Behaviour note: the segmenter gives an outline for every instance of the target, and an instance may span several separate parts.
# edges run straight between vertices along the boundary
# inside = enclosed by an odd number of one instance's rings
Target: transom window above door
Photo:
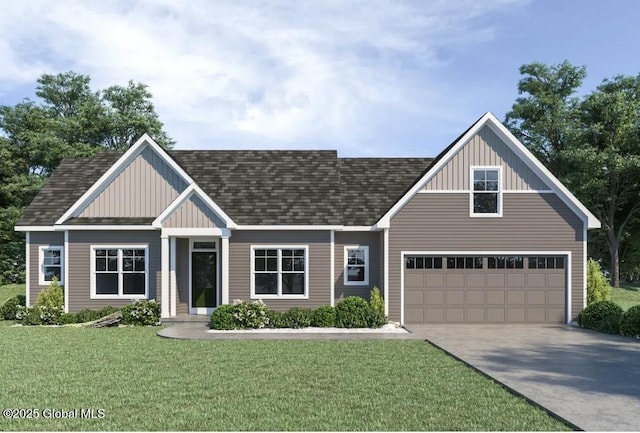
[[[501,175],[501,167],[471,167],[471,175],[470,214],[473,217],[502,217],[502,198]]]

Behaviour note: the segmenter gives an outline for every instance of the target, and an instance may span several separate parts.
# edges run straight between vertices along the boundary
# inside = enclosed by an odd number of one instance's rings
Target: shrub
[[[312,311],[295,307],[284,313],[284,320],[290,328],[303,328],[311,326],[312,320],[311,312]]]
[[[320,327],[336,327],[336,311],[334,307],[330,306],[321,306],[314,310],[312,317],[312,322],[313,326]]]
[[[354,296],[349,296],[340,301],[335,307],[336,313],[336,326],[343,328],[355,328],[368,327],[370,311],[370,307],[366,300],[360,297]]]
[[[228,304],[224,304],[217,307],[213,312],[210,319],[210,328],[220,330],[232,330],[237,328],[236,320],[235,319],[234,314],[236,310],[236,306]]]
[[[588,305],[578,316],[578,325],[584,328],[596,330],[600,330],[603,332],[618,332],[620,320],[623,314],[623,311],[621,307],[614,303],[609,301],[601,301]]]
[[[35,307],[40,310],[41,320],[43,324],[59,324],[59,318],[64,309],[64,293],[62,288],[58,283],[58,279],[54,277],[48,288],[41,291],[38,295],[36,302]]]
[[[622,316],[620,323],[620,333],[623,335],[633,337],[640,337],[640,305],[636,305],[628,309]]]
[[[16,312],[15,319],[19,322],[24,325],[38,325],[42,324],[40,313],[40,308],[36,307],[17,306]]]
[[[118,308],[110,306],[106,306],[98,311],[97,314],[98,318],[100,318],[108,316],[118,311],[120,311],[120,308]]]
[[[381,312],[372,308],[371,307],[369,313],[367,317],[367,326],[371,328],[378,328],[388,323],[387,317],[384,314],[384,312]]]
[[[587,305],[600,301],[609,301],[611,297],[611,288],[607,282],[601,270],[600,265],[598,262],[590,258],[587,264]]]
[[[84,309],[76,313],[76,322],[78,323],[82,323],[91,322],[97,320],[101,317],[97,311],[86,309]]]
[[[284,313],[278,311],[268,310],[267,313],[267,318],[269,319],[268,328],[286,328],[289,326]]]
[[[62,313],[60,316],[59,321],[61,325],[68,324],[72,324],[77,323],[77,319],[75,314],[73,313]]]
[[[370,301],[369,301],[371,309],[378,312],[384,316],[385,311],[384,300],[382,296],[378,287],[374,286],[370,293]]]
[[[265,327],[269,324],[269,319],[267,315],[268,308],[266,306],[261,300],[253,301],[243,301],[235,300],[233,305],[237,308],[234,314],[238,327],[245,329],[257,329]]]
[[[133,304],[129,304],[124,306],[120,309],[122,316],[121,320],[121,324],[126,325],[131,325],[135,324],[134,319],[132,315]]]
[[[2,305],[1,312],[1,316],[6,320],[15,320],[16,316],[17,306],[26,306],[26,297],[23,295],[16,295],[6,300],[6,302]]]
[[[145,326],[154,326],[160,324],[160,306],[158,302],[154,300],[148,300],[142,299],[137,301],[130,306],[130,316],[131,324]]]

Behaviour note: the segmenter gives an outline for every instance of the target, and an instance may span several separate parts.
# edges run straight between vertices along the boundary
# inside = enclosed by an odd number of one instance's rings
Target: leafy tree
[[[24,281],[24,234],[12,231],[15,223],[46,180],[64,157],[91,156],[101,149],[127,150],[142,134],[147,133],[165,148],[171,148],[174,143],[164,130],[151,101],[152,95],[144,84],[131,82],[126,86],[115,85],[103,90],[93,91],[90,86],[90,77],[70,71],[58,74],[44,74],[37,81],[35,92],[36,100],[25,99],[13,106],[0,106],[0,283]]]

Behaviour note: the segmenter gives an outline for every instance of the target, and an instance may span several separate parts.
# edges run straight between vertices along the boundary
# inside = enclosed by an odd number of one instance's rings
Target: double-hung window
[[[39,285],[47,285],[56,277],[60,285],[64,285],[63,276],[63,262],[64,264],[63,250],[63,246],[41,246],[39,249],[39,260],[40,264],[39,271]]]
[[[268,246],[252,246],[252,298],[308,298],[308,273],[307,268],[308,246],[274,247]]]
[[[471,167],[471,204],[471,216],[490,217],[502,217],[502,198],[501,175],[501,167]]]
[[[344,277],[344,285],[369,285],[369,246],[345,246],[344,251],[345,256]]]
[[[148,246],[92,246],[91,251],[92,268],[91,291],[92,298],[115,299],[119,298],[132,299],[148,297]]]

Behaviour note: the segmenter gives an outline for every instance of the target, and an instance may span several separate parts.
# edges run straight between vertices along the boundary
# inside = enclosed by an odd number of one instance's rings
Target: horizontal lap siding
[[[267,306],[276,310],[286,310],[293,307],[298,307],[311,309],[323,305],[329,305],[331,297],[330,292],[330,231],[233,231],[229,241],[230,254],[229,259],[229,301],[231,302],[236,299],[245,300],[250,299],[251,285],[251,245],[261,244],[278,245],[308,245],[308,264],[309,298],[297,300],[285,299],[264,299]]]
[[[390,252],[390,316],[392,320],[400,320],[400,273],[402,268],[401,251],[470,251],[493,250],[572,251],[571,271],[572,287],[572,314],[574,318],[583,307],[583,242],[582,222],[555,194],[521,193],[503,194],[503,218],[470,218],[469,213],[469,195],[464,193],[429,193],[416,195],[392,220],[389,234]]]
[[[39,270],[40,266],[39,257],[39,246],[64,246],[64,232],[30,232],[29,236],[30,240],[29,253],[29,270],[28,268],[30,286],[29,289],[29,296],[28,305],[35,305],[36,300],[39,293],[49,286],[41,286],[39,283]],[[64,260],[68,259],[65,252],[64,255]],[[63,273],[63,278],[65,277]]]
[[[377,286],[383,292],[382,276],[383,274],[383,266],[381,257],[381,232],[335,232],[335,248],[334,252],[335,262],[335,296],[336,302],[345,297],[350,296],[360,296],[368,299],[373,286]],[[358,246],[369,246],[369,284],[365,286],[344,286],[344,268],[345,264],[344,251],[344,246]]]
[[[108,306],[121,306],[133,302],[127,299],[117,300],[110,300],[90,299],[91,270],[91,246],[100,244],[111,245],[119,245],[148,244],[149,272],[149,299],[161,300],[160,288],[161,284],[160,268],[161,264],[160,256],[161,252],[160,233],[156,231],[77,231],[69,233],[69,252],[67,256],[69,273],[67,283],[69,294],[69,308],[71,312],[87,309],[95,310]]]

